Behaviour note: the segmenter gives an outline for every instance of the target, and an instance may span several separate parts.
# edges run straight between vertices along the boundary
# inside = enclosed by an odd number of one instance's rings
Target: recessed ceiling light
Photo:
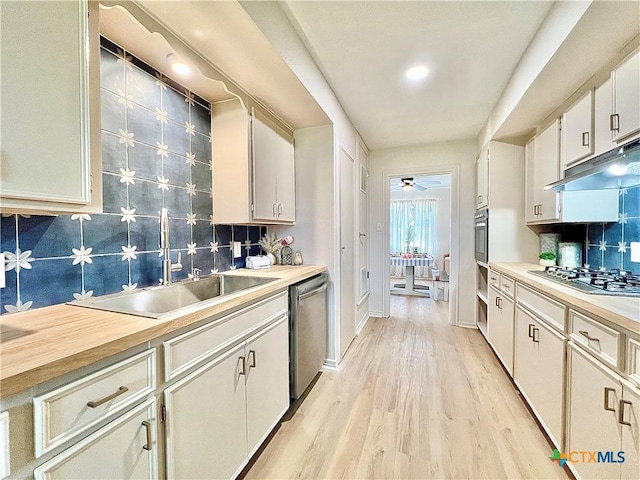
[[[410,79],[411,80],[419,80],[425,78],[428,74],[429,72],[427,68],[423,66],[415,66],[406,71],[406,77]]]
[[[173,71],[181,75],[187,75],[191,72],[191,68],[177,57],[175,54],[172,53],[167,56],[167,60]]]

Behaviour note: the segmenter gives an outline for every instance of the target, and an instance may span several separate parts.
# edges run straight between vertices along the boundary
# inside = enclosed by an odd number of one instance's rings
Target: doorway
[[[420,301],[437,302],[449,312],[449,323],[455,325],[458,319],[457,277],[459,244],[457,223],[459,216],[458,193],[459,167],[453,166],[448,169],[428,171],[410,171],[405,169],[385,172],[384,203],[387,209],[383,234],[383,251],[385,256],[383,274],[383,317],[391,314],[391,297]]]

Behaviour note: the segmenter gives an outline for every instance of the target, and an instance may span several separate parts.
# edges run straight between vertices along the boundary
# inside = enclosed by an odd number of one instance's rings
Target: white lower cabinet
[[[622,410],[619,413],[619,421],[621,422],[622,434],[621,450],[625,452],[625,461],[621,465],[621,479],[637,479],[640,475],[640,391],[623,383],[623,401],[618,407]]]
[[[493,287],[489,287],[488,322],[487,332],[488,340],[509,374],[513,376],[514,328],[514,302],[506,296],[498,292]]]
[[[246,464],[250,456],[260,445],[289,407],[288,361],[288,321],[285,315],[248,339],[171,386],[165,389],[167,476],[172,479],[203,478],[234,478]]]
[[[620,377],[612,370],[571,343],[570,348],[569,393],[567,431],[567,452],[595,451],[603,453],[612,452],[610,458],[615,461],[585,462],[569,462],[578,478],[638,479],[640,471],[640,392]]]
[[[64,451],[35,470],[34,475],[36,480],[48,480],[59,479],[63,480],[78,479],[82,480],[95,479],[105,480],[138,479],[158,479],[158,463],[156,425],[156,399],[151,399],[128,412],[72,447]]]
[[[247,436],[249,457],[253,454],[289,407],[289,364],[288,323],[287,318],[283,318],[262,332],[249,339],[246,346],[247,364],[246,389],[247,401]]]
[[[246,372],[246,358],[244,352],[244,343],[206,365],[165,390],[165,402],[167,415],[166,432],[167,477],[172,479],[229,478],[234,475],[247,456],[244,370]]]
[[[563,409],[565,354],[565,338],[552,328],[519,305],[516,305],[516,314],[514,380],[536,414],[539,420],[557,447],[561,447],[563,427]]]

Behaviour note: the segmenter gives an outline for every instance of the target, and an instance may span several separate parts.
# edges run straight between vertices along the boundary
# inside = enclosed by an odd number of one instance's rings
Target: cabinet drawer
[[[514,294],[515,290],[515,281],[512,279],[503,275],[502,274],[500,281],[500,290],[506,295],[512,298]]]
[[[190,368],[220,353],[238,341],[241,337],[249,335],[262,325],[288,311],[287,292],[275,296],[218,319],[208,324],[164,342],[165,380],[169,381]]]
[[[489,275],[489,284],[499,290],[500,288],[500,284],[501,274],[490,270]]]
[[[629,377],[636,385],[636,386],[640,387],[640,341],[633,339],[629,339],[627,344],[628,366],[628,371]]]
[[[605,326],[596,321],[574,311],[570,309],[570,332],[573,340],[597,355],[602,360],[611,366],[617,369],[620,348],[619,344],[621,337],[620,333]]]
[[[557,301],[547,298],[542,294],[523,285],[518,283],[516,286],[516,291],[517,303],[525,306],[544,320],[564,332],[565,324],[565,306]]]
[[[79,435],[106,418],[132,405],[137,401],[144,398],[156,388],[156,361],[155,348],[144,352],[40,396],[33,398],[34,410],[35,450],[36,457]]]

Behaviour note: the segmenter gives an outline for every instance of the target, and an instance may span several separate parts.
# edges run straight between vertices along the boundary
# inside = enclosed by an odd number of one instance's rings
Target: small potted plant
[[[267,255],[272,265],[276,263],[277,255],[282,246],[281,242],[274,233],[268,233],[263,237],[259,240],[258,244]]]
[[[547,266],[552,266],[556,265],[556,255],[552,252],[542,252],[539,256],[539,264],[546,267]]]

